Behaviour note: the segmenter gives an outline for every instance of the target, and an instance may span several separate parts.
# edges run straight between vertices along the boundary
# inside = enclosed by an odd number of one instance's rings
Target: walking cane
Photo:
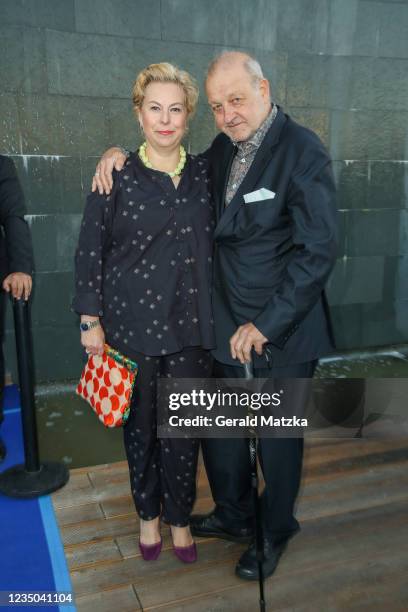
[[[256,556],[258,566],[259,586],[260,600],[259,598],[260,612],[265,612],[264,586],[263,567],[264,556],[263,535],[261,508],[258,493],[257,451],[257,439],[255,435],[249,438],[249,448],[251,472],[251,482],[254,504],[255,529]],[[244,364],[245,380],[251,380],[254,378],[252,361]]]

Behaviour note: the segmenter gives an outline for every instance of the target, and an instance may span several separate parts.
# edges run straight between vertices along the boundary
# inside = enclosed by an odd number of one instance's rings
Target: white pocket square
[[[250,203],[268,199],[272,199],[276,196],[275,192],[269,190],[265,188],[260,189],[243,195],[245,203]]]

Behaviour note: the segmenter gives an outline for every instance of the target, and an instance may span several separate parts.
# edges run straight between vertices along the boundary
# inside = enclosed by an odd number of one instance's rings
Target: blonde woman
[[[139,74],[133,87],[133,105],[145,140],[128,158],[123,170],[114,173],[112,188],[108,196],[94,192],[88,197],[76,254],[76,294],[73,307],[81,316],[81,342],[89,354],[102,354],[104,341],[138,363],[139,371],[129,419],[124,428],[124,440],[129,466],[131,490],[140,520],[140,549],[144,560],[156,560],[161,550],[160,518],[170,524],[175,555],[183,562],[195,562],[197,552],[187,523],[194,502],[198,441],[193,439],[158,439],[156,433],[157,377],[204,377],[210,375],[210,350],[214,345],[210,295],[210,269],[213,220],[205,159],[186,154],[181,142],[198,100],[198,89],[190,75],[169,63],[151,64]]]

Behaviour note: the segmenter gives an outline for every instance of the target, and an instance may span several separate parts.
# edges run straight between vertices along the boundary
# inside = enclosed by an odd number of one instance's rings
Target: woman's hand
[[[112,173],[114,167],[118,172],[122,169],[126,161],[126,157],[122,151],[122,150],[116,147],[110,147],[103,155],[96,167],[95,174],[92,181],[92,192],[98,191],[101,196],[104,193],[108,195],[112,189],[113,183]]]
[[[86,331],[81,331],[81,343],[84,348],[88,354],[97,355],[101,355],[104,353],[105,335],[103,329],[100,324],[93,328]],[[84,317],[83,321],[99,320],[94,317]]]

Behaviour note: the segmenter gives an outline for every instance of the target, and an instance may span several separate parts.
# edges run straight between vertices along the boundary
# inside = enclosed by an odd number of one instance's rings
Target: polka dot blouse
[[[198,156],[187,156],[187,162],[177,189],[167,174],[145,167],[136,153],[131,153],[122,171],[114,173],[114,184],[110,196],[93,193],[88,196],[75,257],[76,294],[73,301],[73,308],[78,313],[100,317],[108,343],[125,354],[128,348],[153,356],[169,354],[190,346],[214,347],[213,324],[211,310],[211,281],[213,210],[210,195],[207,160]]]

